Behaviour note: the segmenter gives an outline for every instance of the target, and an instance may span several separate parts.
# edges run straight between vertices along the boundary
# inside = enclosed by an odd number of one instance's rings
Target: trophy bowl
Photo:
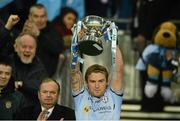
[[[85,17],[85,19],[83,21],[83,23],[87,30],[88,29],[90,30],[88,31],[95,29],[96,29],[97,32],[97,30],[101,31],[102,26],[103,28],[104,23],[104,19],[101,17],[93,15],[92,15]]]
[[[103,52],[103,48],[102,43],[103,39],[102,34],[103,36],[102,30],[104,23],[104,19],[98,16],[92,15],[86,17],[85,18],[82,22],[83,24],[83,29],[85,29],[85,34],[82,38],[82,40],[78,43],[78,47],[80,51],[81,52],[88,55],[93,56],[95,56],[101,54]]]

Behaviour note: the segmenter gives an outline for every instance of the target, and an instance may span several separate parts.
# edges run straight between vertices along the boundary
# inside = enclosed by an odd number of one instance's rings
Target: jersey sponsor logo
[[[94,112],[98,111],[100,113],[106,112],[110,112],[114,109],[113,108],[112,106],[108,104],[109,100],[110,99],[106,96],[101,97],[100,99],[96,99],[90,96],[89,95],[88,100],[90,100],[91,104],[90,102],[90,107],[88,108],[89,110],[87,111],[92,110]]]
[[[96,107],[90,106],[90,109],[94,111],[92,112],[98,112],[96,111],[100,112],[100,113],[105,111],[106,113],[108,111],[109,113],[112,109],[112,107],[110,106],[100,106]]]
[[[102,102],[107,103],[108,101],[108,97],[107,96],[103,96],[102,98]]]
[[[84,106],[83,111],[84,113],[88,113],[90,109],[89,110],[89,106]]]

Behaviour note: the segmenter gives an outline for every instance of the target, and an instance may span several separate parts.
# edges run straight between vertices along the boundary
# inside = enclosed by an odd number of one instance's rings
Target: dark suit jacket
[[[64,120],[75,120],[75,113],[73,109],[63,106],[56,104],[53,110],[51,115],[49,116],[47,120],[61,120],[59,119],[64,118]],[[18,120],[37,120],[38,116],[39,115],[41,111],[41,107],[40,104],[38,104],[24,108],[17,114],[15,119]]]

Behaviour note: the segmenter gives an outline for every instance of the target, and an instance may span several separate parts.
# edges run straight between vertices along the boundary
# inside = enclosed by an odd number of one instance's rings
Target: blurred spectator
[[[54,20],[60,13],[60,11],[62,4],[62,0],[37,0],[37,4],[43,4],[46,8],[48,17],[48,21],[50,21],[50,22]]]
[[[37,40],[35,36],[33,34],[29,33],[22,33],[14,40],[12,40],[11,36],[12,34],[10,33],[14,25],[20,20],[18,16],[16,15],[11,15],[8,20],[5,26],[1,26],[0,31],[0,41],[1,45],[0,52],[2,54],[7,54],[13,59],[14,63],[14,73],[15,83],[16,89],[23,93],[25,97],[26,101],[25,106],[30,104],[37,103],[38,99],[37,96],[37,92],[40,82],[43,78],[47,77],[47,75],[46,71],[44,67],[37,56],[36,57]],[[3,53],[6,52],[8,53]]]
[[[29,17],[24,26],[23,29],[24,32],[31,32],[35,34],[37,36],[38,40],[37,45],[38,43],[37,54],[38,56],[44,65],[50,77],[51,77],[55,74],[57,67],[59,59],[60,57],[61,59],[61,55],[64,50],[64,44],[62,38],[54,28],[48,23],[47,18],[47,13],[45,7],[41,4],[36,4],[32,6],[31,7],[29,11]]]
[[[69,7],[75,10],[78,14],[78,18],[76,19],[80,20],[84,18],[85,16],[85,11],[86,13],[85,8],[85,2],[88,0],[62,0],[62,7]]]
[[[67,107],[63,106],[57,104],[58,99],[60,95],[60,87],[59,83],[58,83],[54,80],[50,78],[49,78],[42,80],[39,88],[38,95],[39,101],[40,103],[35,104],[35,105],[23,108],[16,116],[16,119],[27,120],[35,120],[39,121],[52,120],[60,120],[58,121],[67,120],[75,120],[75,115],[74,110],[71,109]]]
[[[68,7],[63,7],[65,8],[62,8],[60,16],[59,16],[54,20],[53,24],[54,28],[56,28],[61,36],[63,37],[65,47],[67,48],[65,49],[69,49],[71,44],[71,40],[73,35],[72,30],[73,25],[76,23],[78,16],[77,12],[73,9]]]
[[[147,22],[146,17],[147,19],[147,15],[145,15],[149,12],[147,12],[148,7],[143,0],[133,0],[132,13],[131,31],[131,33],[132,45],[131,45],[133,50],[138,51],[140,54],[140,56],[146,45],[145,40],[146,39],[145,36],[142,35],[141,31],[141,27],[147,24],[143,24]]]
[[[21,108],[21,106],[23,102],[24,98],[22,94],[20,92],[16,91],[15,90],[13,74],[14,69],[13,66],[13,60],[7,56],[3,55],[0,55],[0,113],[0,120],[12,120],[15,115]]]
[[[70,54],[71,40],[73,35],[72,30],[73,25],[76,23],[78,17],[77,12],[73,9],[68,7],[64,7],[61,11],[61,12],[60,16],[57,17],[53,23],[54,28],[58,30],[59,34],[63,37],[64,44],[66,49],[64,53],[65,57],[65,60],[63,62],[59,63],[58,69],[56,75],[57,73],[56,78],[61,78],[61,84],[62,88],[61,93],[62,96],[60,102],[61,100],[61,104],[71,107],[72,107],[73,100],[71,95],[72,95],[70,90],[68,89],[71,88],[69,80],[70,80],[70,74],[69,76],[70,66]]]

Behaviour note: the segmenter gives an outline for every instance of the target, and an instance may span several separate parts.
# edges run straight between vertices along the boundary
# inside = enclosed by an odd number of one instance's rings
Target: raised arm
[[[19,17],[16,15],[10,15],[5,25],[1,26],[0,27],[0,40],[1,46],[4,46],[4,43],[7,43],[7,38],[10,38],[10,33],[15,24],[17,24],[19,20]]]
[[[20,18],[19,19],[18,15],[10,15],[7,22],[5,26],[6,29],[11,30],[14,26],[15,25],[19,22]]]
[[[20,19],[19,18],[17,15],[10,15],[5,25],[1,26],[0,27],[0,51],[1,55],[2,53],[6,54],[10,54],[14,52],[14,48],[13,47],[14,41],[17,35],[17,32],[12,30],[14,26],[18,23]]]
[[[82,74],[80,70],[80,64],[77,64],[76,68],[71,70],[71,82],[72,90],[76,92],[79,92],[81,89],[84,83]]]
[[[112,69],[111,74],[112,72],[111,79],[111,84],[114,91],[117,92],[122,91],[123,86],[122,82],[123,84],[122,80],[123,68],[123,63],[122,54],[119,48],[117,46],[116,53],[116,65],[114,69]]]

